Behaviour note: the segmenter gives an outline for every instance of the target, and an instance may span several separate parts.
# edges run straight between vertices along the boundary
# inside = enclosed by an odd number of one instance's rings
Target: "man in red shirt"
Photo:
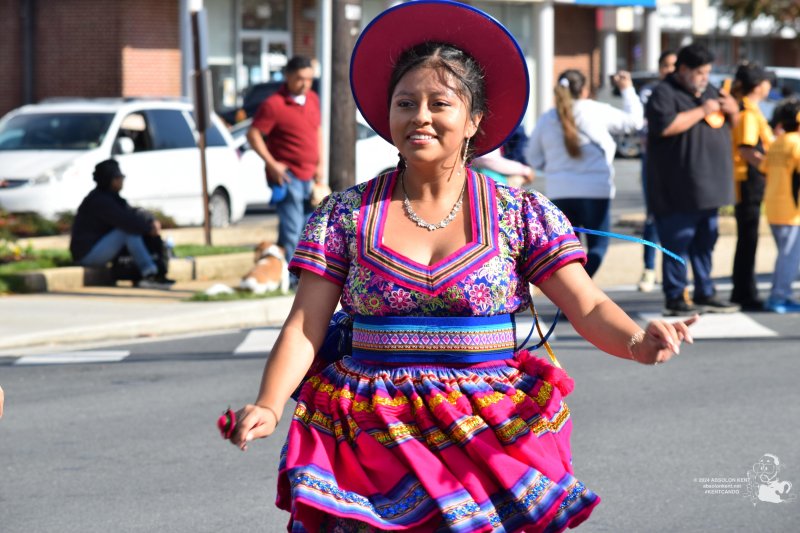
[[[284,196],[278,201],[274,201],[279,218],[279,235],[277,244],[285,249],[287,261],[291,260],[306,220],[304,208],[305,200],[310,197],[312,182],[321,183],[324,177],[321,153],[321,115],[318,95],[311,89],[313,78],[313,71],[310,58],[295,55],[287,64],[285,70],[286,81],[278,91],[264,100],[257,111],[247,135],[249,143],[265,163],[267,179],[275,197]]]

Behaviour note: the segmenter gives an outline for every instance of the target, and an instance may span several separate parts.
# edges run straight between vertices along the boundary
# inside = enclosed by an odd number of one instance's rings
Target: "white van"
[[[131,205],[160,211],[171,217],[180,225],[201,225],[203,221],[201,162],[191,104],[178,101],[110,99],[57,99],[22,107],[7,114],[0,121],[0,209],[10,212],[35,212],[52,219],[62,212],[74,212],[95,184],[92,177],[94,167],[98,162],[114,157],[127,177],[122,195]],[[224,226],[243,217],[254,180],[263,181],[263,173],[256,175],[242,167],[229,133],[214,115],[207,133],[206,159],[211,224],[216,227]]]
[[[781,93],[781,96],[800,96],[800,68],[788,67],[764,67],[769,71],[774,72],[776,76],[776,81],[775,88]]]

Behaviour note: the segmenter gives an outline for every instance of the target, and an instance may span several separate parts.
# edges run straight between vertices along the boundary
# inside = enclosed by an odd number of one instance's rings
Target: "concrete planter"
[[[19,292],[29,293],[66,292],[87,286],[106,286],[115,285],[109,269],[72,266],[37,270],[6,275],[10,286]],[[170,260],[169,277],[178,281],[227,279],[234,277],[241,277],[253,267],[253,253],[242,253],[204,256],[189,258],[178,258]]]

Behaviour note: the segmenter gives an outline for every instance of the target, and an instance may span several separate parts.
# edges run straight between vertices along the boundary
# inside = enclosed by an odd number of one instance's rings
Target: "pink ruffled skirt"
[[[584,521],[601,499],[573,477],[569,440],[571,428],[570,412],[562,399],[572,390],[572,381],[563,371],[523,350],[510,359],[462,366],[455,368],[432,364],[394,365],[366,362],[346,357],[309,379],[302,388],[281,457],[277,506],[292,513],[288,530],[317,532],[336,520],[365,525],[366,529],[391,531],[512,532],[561,531]]]

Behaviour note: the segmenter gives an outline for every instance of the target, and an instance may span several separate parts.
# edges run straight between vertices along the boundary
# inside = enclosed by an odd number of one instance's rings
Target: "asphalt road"
[[[274,507],[277,466],[282,436],[256,443],[244,454],[220,439],[215,427],[216,418],[228,405],[237,407],[255,398],[267,349],[276,336],[275,329],[227,332],[100,347],[73,348],[36,359],[0,358],[0,380],[7,393],[6,413],[0,424],[0,532],[155,532],[284,531],[287,515]],[[580,532],[795,532],[800,518],[800,501],[777,504],[747,498],[747,474],[766,453],[780,458],[778,479],[800,485],[800,407],[797,317],[764,314],[706,317],[694,329],[698,342],[669,364],[654,369],[604,356],[575,335],[567,323],[558,325],[554,347],[562,363],[576,381],[576,390],[568,399],[574,422],[573,445],[575,474],[604,499]],[[616,160],[618,194],[613,205],[614,216],[641,209],[637,160]],[[661,308],[661,293],[612,292],[612,297],[643,323]],[[553,309],[540,303],[545,320]],[[75,363],[87,357],[104,363]]]
[[[1,359],[0,374],[7,396],[6,416],[0,422],[0,530],[4,532],[151,532],[283,531],[288,516],[274,507],[277,464],[282,437],[257,442],[244,454],[220,439],[215,427],[216,417],[229,405],[236,407],[255,398],[266,353],[277,331],[264,329],[90,348],[85,351],[126,355],[115,362],[89,364],[69,363],[69,353],[62,353],[59,360]],[[779,480],[800,483],[800,390],[797,386],[797,317],[764,314],[705,318],[694,332],[699,341],[669,364],[652,368],[601,355],[561,322],[553,345],[563,365],[576,380],[576,390],[568,400],[574,421],[573,444],[575,474],[604,498],[581,532],[696,532],[795,531],[800,517],[800,501],[779,504],[748,500],[743,479],[765,453],[780,458]],[[611,295],[641,321],[660,308],[660,295],[619,292]],[[740,490],[739,494],[712,494],[713,490]],[[545,320],[553,309],[541,304]]]

